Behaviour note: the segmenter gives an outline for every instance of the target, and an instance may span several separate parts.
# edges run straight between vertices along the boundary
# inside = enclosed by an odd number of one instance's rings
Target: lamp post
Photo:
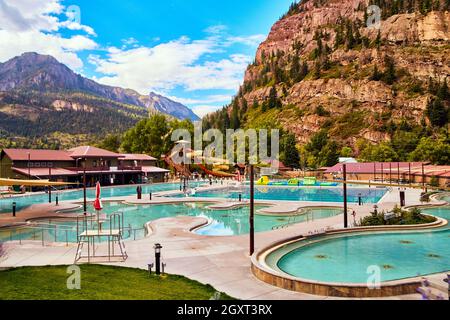
[[[424,190],[425,190],[425,186],[426,182],[425,177],[425,170],[424,166],[425,166],[423,162],[422,165],[422,185]]]
[[[162,245],[158,243],[154,245],[155,255],[155,269],[156,275],[160,275],[161,273],[161,253]]]
[[[255,249],[255,240],[254,219],[254,166],[250,164],[250,217],[249,221],[250,227],[250,255],[251,257],[254,253]]]
[[[346,164],[343,164],[343,188],[344,206],[344,228],[348,228],[348,213],[347,194],[347,168]]]
[[[27,164],[28,168],[28,180],[31,180],[31,171],[30,164],[31,156],[29,151],[28,153],[28,166]],[[30,185],[29,191],[32,192],[32,186]]]
[[[83,165],[83,205],[84,215],[88,214],[87,213],[87,199],[86,180],[86,160],[85,158],[85,162]],[[78,168],[79,160],[83,160],[83,158],[77,158],[76,161],[76,169],[78,172]]]
[[[52,202],[51,191],[51,187],[49,184],[48,188],[49,202],[50,203]],[[49,180],[51,180],[51,167],[49,167]]]

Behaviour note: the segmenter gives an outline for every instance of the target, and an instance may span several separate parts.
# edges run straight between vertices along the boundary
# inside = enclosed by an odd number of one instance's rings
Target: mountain
[[[200,119],[192,110],[179,103],[157,94],[152,92],[149,95],[147,104],[145,105],[149,108],[161,113],[169,114],[179,119],[189,119],[193,121],[199,121]]]
[[[355,156],[363,155],[367,146],[387,146],[393,150],[392,159],[405,159],[418,145],[422,138],[437,138],[437,134],[448,126],[449,103],[448,86],[450,71],[450,22],[449,1],[405,0],[306,0],[293,4],[285,15],[274,24],[267,38],[258,48],[254,63],[248,67],[243,84],[231,105],[204,119],[205,127],[221,127],[224,122],[232,127],[278,127],[294,134],[305,157],[317,158],[324,145],[328,143],[333,150],[344,147]],[[381,13],[380,27],[365,23],[372,20],[368,7],[377,4]],[[318,161],[315,167],[326,163]]]
[[[20,145],[32,145],[36,142],[53,146],[60,143],[71,145],[87,139],[96,140],[95,136],[103,136],[109,133],[120,133],[133,126],[136,122],[154,112],[161,112],[178,119],[198,119],[190,109],[181,104],[160,96],[157,98],[164,103],[155,103],[155,94],[144,96],[133,90],[103,85],[77,74],[51,56],[34,53],[25,53],[4,63],[0,63],[0,137],[12,139]]]

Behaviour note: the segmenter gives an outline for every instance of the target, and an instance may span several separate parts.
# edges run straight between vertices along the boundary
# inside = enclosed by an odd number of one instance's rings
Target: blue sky
[[[76,71],[101,83],[134,89],[143,94],[153,91],[163,94],[187,105],[201,116],[228,103],[242,81],[246,66],[253,60],[257,46],[267,35],[272,25],[288,8],[292,0],[233,0],[223,1],[201,0],[140,1],[134,0],[77,0],[0,0],[0,61],[3,62],[26,51],[35,51],[45,54],[50,54]]]

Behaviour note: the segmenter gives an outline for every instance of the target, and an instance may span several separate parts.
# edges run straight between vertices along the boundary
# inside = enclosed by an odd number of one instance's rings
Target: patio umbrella
[[[96,210],[97,214],[97,225],[100,232],[101,228],[99,218],[99,213],[103,208],[102,202],[100,196],[101,198],[101,186],[99,182],[97,182],[96,187],[96,197],[94,203],[94,209]]]

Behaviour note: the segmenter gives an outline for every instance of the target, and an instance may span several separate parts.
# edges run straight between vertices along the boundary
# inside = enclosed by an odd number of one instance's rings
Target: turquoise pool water
[[[216,236],[230,236],[247,234],[249,231],[249,207],[230,210],[212,210],[208,209],[206,204],[193,203],[189,204],[155,205],[131,206],[119,203],[105,203],[105,207],[102,213],[108,216],[117,212],[123,212],[126,229],[136,230],[136,235],[134,231],[125,231],[125,238],[138,239],[144,237],[145,233],[143,229],[144,225],[148,222],[168,217],[187,216],[203,217],[209,220],[210,224],[203,228],[198,229],[196,233],[201,235]],[[43,236],[45,241],[72,242],[76,242],[76,223],[64,221],[50,221],[40,221],[41,224],[35,228],[20,228],[14,229],[14,234],[9,230],[0,231],[0,240],[12,240],[27,239],[42,240]],[[256,232],[260,232],[272,230],[272,228],[307,221],[311,221],[337,215],[341,213],[341,209],[327,208],[321,209],[309,209],[306,213],[294,217],[284,216],[275,216],[255,215],[255,226]],[[109,228],[109,224],[105,223],[103,228]]]
[[[48,194],[39,194],[37,195],[23,196],[11,198],[0,198],[0,213],[11,212],[12,210],[12,203],[17,202],[17,210],[21,210],[34,204],[48,203]],[[102,198],[104,199],[114,197],[128,196],[136,194],[136,186],[123,186],[125,187],[102,188]],[[143,195],[144,197],[151,192],[157,192],[173,190],[179,190],[180,184],[178,183],[167,183],[163,184],[143,185]],[[61,191],[52,193],[52,199],[54,202],[57,193],[60,201],[83,199],[83,190],[75,190],[73,191]],[[95,189],[87,189],[87,198],[95,198]],[[190,185],[195,187],[201,184],[201,182],[195,183],[190,182]]]
[[[255,199],[260,200],[274,200],[297,201],[330,202],[343,202],[343,192],[342,188],[335,188],[323,187],[319,188],[313,187],[273,187],[257,186],[255,189]],[[348,201],[351,203],[357,203],[360,194],[364,203],[377,203],[386,193],[388,189],[370,188],[348,188]],[[238,188],[196,193],[194,197],[216,198],[237,199],[241,193],[243,199],[249,199],[249,187],[236,189]],[[180,195],[176,197],[183,197]]]
[[[381,269],[381,281],[389,281],[442,272],[450,271],[450,228],[446,227],[435,231],[409,232],[345,236],[329,239],[297,248],[283,256],[277,263],[279,269],[295,277],[324,282],[366,283],[369,277],[368,270],[369,266],[377,266]],[[450,207],[442,207],[422,210],[426,213],[432,214],[450,220]]]

